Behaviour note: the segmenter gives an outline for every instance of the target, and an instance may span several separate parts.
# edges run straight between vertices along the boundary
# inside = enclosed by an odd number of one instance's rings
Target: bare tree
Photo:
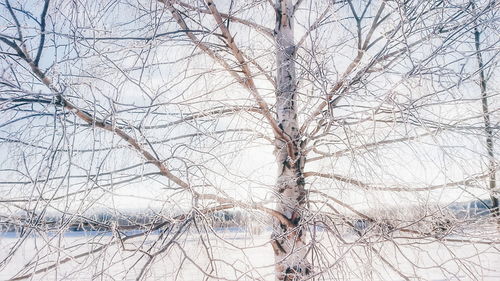
[[[498,232],[478,210],[485,194],[493,194],[496,184],[495,152],[498,86],[493,80],[486,89],[486,68],[496,74],[498,39],[482,45],[478,32],[484,27],[498,25],[496,0],[480,1],[323,1],[283,0],[221,1],[204,0],[112,1],[79,1],[47,0],[36,3],[4,0],[0,21],[0,79],[2,167],[0,172],[2,219],[3,228],[19,230],[20,235],[2,241],[5,255],[0,256],[0,268],[11,281],[38,278],[170,280],[299,280],[486,279],[498,273]],[[239,242],[216,228],[258,226],[263,230],[272,221],[272,234],[246,236]],[[489,165],[487,174],[480,168],[482,132],[486,132]],[[68,230],[94,230],[84,242],[66,237]],[[476,75],[480,75],[481,97],[471,93]],[[143,215],[127,214],[127,208],[149,209]],[[490,28],[491,38],[498,38],[496,29]],[[474,111],[480,101],[484,112]],[[473,212],[466,201],[475,201]],[[438,258],[432,254],[444,250]]]
[[[489,107],[487,88],[487,79],[485,73],[483,57],[481,47],[481,32],[480,32],[476,22],[474,29],[474,38],[479,76],[479,82],[481,93],[481,98],[486,138],[486,148],[488,155],[489,165],[488,163],[489,179],[489,187],[492,191],[491,198],[492,203],[491,207],[495,216],[498,216],[500,211],[498,199],[496,193],[496,165],[494,151],[494,138]],[[475,11],[475,5],[473,1],[471,1],[471,6]]]

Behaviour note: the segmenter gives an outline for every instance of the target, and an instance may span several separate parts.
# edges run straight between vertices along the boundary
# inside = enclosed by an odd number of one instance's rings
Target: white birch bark
[[[295,56],[296,46],[294,40],[293,15],[293,4],[291,0],[276,0],[276,20],[274,33],[276,44],[277,82],[276,101],[277,123],[292,143],[291,148],[281,139],[276,139],[276,158],[278,169],[278,174],[276,186],[276,192],[278,197],[277,210],[289,219],[293,227],[287,226],[276,220],[274,224],[272,245],[275,253],[276,275],[276,280],[300,280],[310,274],[311,270],[306,258],[307,248],[305,237],[305,230],[301,225],[306,194],[304,183],[303,169],[305,160],[301,153],[301,138],[297,116],[297,99],[295,65]]]

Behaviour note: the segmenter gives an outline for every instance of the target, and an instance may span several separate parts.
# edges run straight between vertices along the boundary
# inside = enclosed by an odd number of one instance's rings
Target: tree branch
[[[470,185],[474,182],[489,177],[489,173],[479,175],[470,177],[466,179],[458,181],[450,182],[446,184],[442,184],[416,188],[408,187],[380,187],[371,185],[356,179],[351,178],[336,174],[330,174],[314,172],[305,172],[303,177],[311,177],[313,176],[331,179],[333,179],[350,184],[361,188],[367,190],[387,191],[394,192],[418,192],[438,190],[443,188],[456,186],[463,185]]]
[[[44,46],[45,40],[46,18],[46,17],[50,1],[51,0],[45,0],[44,6],[43,9],[41,16],[40,27],[40,31],[41,35],[37,53],[35,57],[34,63],[37,67],[38,66]]]
[[[273,130],[275,137],[284,141],[287,145],[287,150],[293,151],[291,138],[286,135],[272,116],[268,105],[258,92],[248,67],[243,57],[239,51],[227,29],[223,23],[220,16],[215,8],[213,4],[212,11],[214,16],[226,39],[228,46],[233,54],[238,60],[246,78],[242,78],[236,71],[232,70],[228,63],[225,60],[225,59],[213,51],[204,44],[193,34],[188,32],[187,35],[193,42],[195,44],[218,63],[243,86],[252,94],[266,119]],[[189,29],[187,25],[179,12],[172,4],[173,0],[157,0],[164,4],[170,11],[172,15],[181,28],[188,30]]]
[[[255,29],[268,37],[274,40],[273,32],[272,29],[265,27],[254,22],[236,17],[235,16],[223,13],[220,13],[220,17],[239,23]],[[202,9],[183,2],[181,1],[175,1],[175,3],[190,10],[205,14],[211,14],[211,10]]]

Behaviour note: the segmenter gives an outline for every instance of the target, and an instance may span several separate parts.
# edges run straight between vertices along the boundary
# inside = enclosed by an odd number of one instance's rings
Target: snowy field
[[[128,240],[123,243],[115,243],[116,239],[109,233],[81,232],[67,233],[63,235],[33,236],[23,239],[13,233],[3,233],[0,240],[2,266],[0,270],[0,280],[5,280],[53,265],[57,260],[61,263],[58,267],[45,272],[40,272],[28,280],[135,280],[148,261],[148,257],[140,252],[158,253],[151,261],[144,271],[142,280],[273,280],[273,254],[268,242],[271,233],[266,232],[255,236],[243,231],[216,231],[210,234],[184,234],[173,241],[171,236],[164,238],[155,233]],[[464,242],[442,242],[432,238],[420,239],[398,238],[396,234],[389,240],[381,238],[362,241],[353,233],[343,235],[343,244],[326,232],[319,231],[315,233],[317,244],[313,262],[322,266],[316,269],[316,280],[500,280],[500,249],[498,245]],[[498,231],[494,229],[471,229],[467,231],[480,231],[489,237],[498,238]],[[446,238],[460,240],[460,236],[452,235]],[[104,248],[88,255],[89,251],[99,249]],[[9,249],[16,249],[15,253],[9,253]]]

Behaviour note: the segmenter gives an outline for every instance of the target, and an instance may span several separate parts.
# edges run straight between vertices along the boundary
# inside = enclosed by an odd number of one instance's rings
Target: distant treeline
[[[171,219],[170,218],[159,214],[152,213],[141,213],[119,214],[108,212],[102,212],[91,215],[75,217],[55,216],[48,215],[42,216],[34,214],[10,216],[0,216],[0,232],[21,232],[29,228],[45,231],[54,231],[58,230],[73,231],[112,231],[113,229],[124,230],[139,230],[148,229]],[[249,215],[239,210],[225,210],[197,217],[201,220],[207,221],[213,228],[225,228],[244,227],[248,226],[251,220]]]
[[[149,212],[128,214],[103,211],[92,215],[75,217],[47,215],[41,216],[33,213],[21,215],[0,216],[0,232],[22,232],[30,228],[42,231],[101,231],[126,230],[148,230],[169,220],[176,214],[172,214],[168,217],[159,213]],[[373,218],[389,225],[406,220],[408,215],[434,220],[438,219],[473,219],[487,216],[491,213],[489,208],[491,201],[487,199],[455,203],[445,206],[436,206],[423,209],[418,207],[406,208],[404,213],[397,210],[377,210],[373,209],[366,212]],[[215,228],[245,228],[253,232],[259,232],[270,223],[262,218],[256,220],[255,216],[247,212],[239,210],[224,210],[205,215],[199,215],[196,219],[205,221]],[[353,217],[351,223],[357,228],[367,225],[364,218]],[[440,210],[440,218],[436,217],[435,210]],[[447,214],[442,213],[444,209]]]

